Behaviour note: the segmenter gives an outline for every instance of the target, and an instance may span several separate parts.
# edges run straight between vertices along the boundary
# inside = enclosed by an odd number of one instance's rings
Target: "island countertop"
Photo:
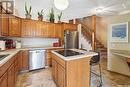
[[[98,53],[94,52],[90,52],[82,50],[76,49],[69,49],[77,52],[84,53],[82,54],[72,56],[66,57],[56,52],[56,49],[55,51],[51,51],[51,52],[59,57],[64,60],[67,61],[78,59],[85,58],[86,57],[90,57],[98,55]]]

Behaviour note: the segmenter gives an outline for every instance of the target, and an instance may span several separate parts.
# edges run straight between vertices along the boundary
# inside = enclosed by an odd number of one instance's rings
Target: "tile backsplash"
[[[35,47],[48,46],[53,46],[54,41],[55,42],[58,42],[59,39],[55,38],[17,38],[13,37],[11,38],[7,38],[9,39],[18,40],[22,42],[22,47]]]

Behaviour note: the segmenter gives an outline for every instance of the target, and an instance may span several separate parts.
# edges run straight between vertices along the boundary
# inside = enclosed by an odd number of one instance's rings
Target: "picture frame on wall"
[[[113,42],[128,42],[128,22],[125,22],[125,23],[111,24],[111,32],[110,35],[111,33],[110,37],[110,41]]]

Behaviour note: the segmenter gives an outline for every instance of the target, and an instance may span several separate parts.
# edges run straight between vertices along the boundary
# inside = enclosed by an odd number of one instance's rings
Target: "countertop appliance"
[[[11,39],[6,39],[6,48],[10,49],[14,48],[14,41]]]
[[[1,40],[0,41],[0,50],[5,50],[6,46],[5,45],[5,41]]]
[[[71,49],[75,48],[78,49],[79,48],[78,44],[79,46],[79,42],[78,38],[79,40],[78,35],[78,31],[74,31],[66,30],[64,32],[64,48],[67,49]]]
[[[30,50],[29,53],[29,69],[30,71],[33,70],[44,68],[45,68],[45,56],[46,50],[38,49],[40,50],[36,49],[37,50],[33,49],[35,50]]]
[[[60,51],[55,51],[58,53],[66,57],[78,55],[83,54],[83,53],[78,52],[71,50],[58,50]]]

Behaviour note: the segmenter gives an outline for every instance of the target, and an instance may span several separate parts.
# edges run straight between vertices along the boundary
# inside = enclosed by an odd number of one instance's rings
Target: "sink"
[[[0,61],[4,59],[5,58],[11,54],[3,54],[5,55],[0,55]]]

